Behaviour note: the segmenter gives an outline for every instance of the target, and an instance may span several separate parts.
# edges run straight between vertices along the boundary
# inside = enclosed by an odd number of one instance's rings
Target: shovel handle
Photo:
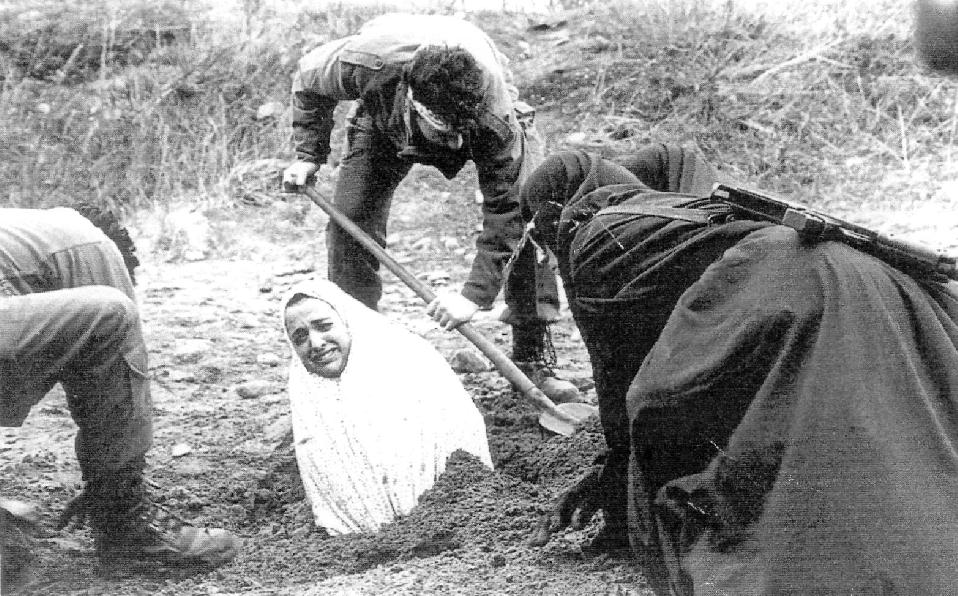
[[[520,390],[523,395],[538,409],[571,424],[577,424],[581,421],[561,411],[500,349],[468,323],[462,323],[456,329],[488,358],[502,375]],[[354,222],[343,214],[315,189],[309,186],[304,186],[300,189],[337,224],[374,255],[388,270],[394,274],[428,304],[437,297],[431,288],[415,277]]]
[[[342,228],[374,255],[383,265],[399,278],[422,299],[428,303],[433,301],[436,297],[432,289],[417,278],[405,268],[388,253],[371,237],[355,223],[312,187],[304,186],[299,188],[338,225]]]

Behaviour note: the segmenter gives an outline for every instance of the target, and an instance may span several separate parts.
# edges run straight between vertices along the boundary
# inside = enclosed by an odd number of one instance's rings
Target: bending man
[[[328,158],[335,106],[342,100],[356,100],[347,121],[347,145],[339,171],[333,204],[384,246],[388,214],[394,191],[415,163],[434,166],[451,180],[469,160],[474,161],[483,198],[483,228],[477,240],[477,255],[461,293],[444,293],[426,309],[447,330],[471,319],[478,309],[490,308],[503,285],[504,267],[523,231],[518,211],[518,186],[535,166],[531,111],[517,99],[505,58],[486,34],[461,19],[446,16],[392,14],[371,20],[355,35],[327,43],[303,56],[293,82],[292,99],[294,136],[299,160],[284,171],[284,184],[303,186]],[[548,360],[547,324],[557,319],[559,302],[554,275],[547,264],[537,265],[532,250],[523,253],[514,268],[520,273],[505,282],[506,320],[513,330],[513,359],[551,398],[566,401],[579,397],[576,387],[555,377]],[[376,309],[382,292],[377,259],[331,221],[327,233],[329,279],[371,309]]]
[[[69,505],[61,523],[65,526],[74,516],[91,521],[97,554],[104,562],[123,557],[192,565],[218,565],[234,558],[240,539],[225,530],[184,527],[169,529],[157,526],[143,483],[144,458],[152,442],[152,410],[147,373],[147,354],[133,288],[132,269],[138,264],[129,236],[112,217],[87,208],[85,217],[73,209],[18,209],[0,208],[0,425],[20,426],[30,411],[58,382],[63,386],[72,417],[77,425],[76,454],[85,484],[84,492]],[[90,221],[110,232],[115,242]]]

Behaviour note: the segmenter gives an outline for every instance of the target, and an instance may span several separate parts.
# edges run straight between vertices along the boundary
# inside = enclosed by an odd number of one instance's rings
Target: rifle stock
[[[921,244],[880,233],[862,226],[836,218],[814,210],[800,203],[752,190],[724,184],[716,184],[710,197],[727,204],[736,215],[763,221],[768,221],[795,229],[803,240],[813,242],[831,240],[843,242],[893,265],[911,274],[958,280],[958,268],[956,258]]]

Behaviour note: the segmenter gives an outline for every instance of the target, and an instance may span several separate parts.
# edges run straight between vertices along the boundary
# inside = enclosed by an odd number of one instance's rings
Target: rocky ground
[[[178,234],[159,251],[153,214],[146,214],[133,227],[142,244],[138,291],[150,350],[156,427],[149,465],[156,501],[196,524],[227,527],[245,538],[245,548],[233,563],[212,572],[186,572],[159,567],[109,568],[97,564],[88,530],[52,531],[56,516],[82,485],[71,446],[75,429],[59,389],[42,401],[20,429],[2,429],[0,440],[2,496],[38,504],[43,529],[31,548],[37,556],[35,580],[25,594],[391,594],[574,594],[649,595],[642,572],[627,560],[584,550],[599,520],[580,531],[565,531],[541,549],[527,545],[532,529],[563,486],[573,481],[604,443],[594,424],[570,438],[552,436],[538,428],[535,414],[494,370],[460,375],[485,418],[496,471],[488,471],[466,456],[458,458],[412,513],[376,534],[329,538],[314,530],[291,450],[282,442],[290,426],[285,381],[288,353],[276,308],[286,288],[305,278],[325,275],[324,215],[303,197],[274,194],[266,202],[219,205],[189,214],[203,232]],[[398,260],[435,288],[458,287],[466,275],[479,216],[472,171],[448,183],[432,170],[418,168],[399,189],[390,225],[389,250]],[[423,313],[420,300],[387,272],[382,311],[431,341],[446,358],[471,347],[461,336],[440,331]],[[566,307],[553,333],[559,368],[594,401],[588,357]],[[940,219],[893,218],[878,210],[857,214],[860,220],[887,222],[890,229],[951,245]],[[477,327],[506,351],[510,336],[492,313],[477,321]],[[330,179],[323,179],[319,190],[330,192]]]
[[[144,265],[138,273],[140,301],[150,350],[156,430],[148,467],[156,502],[196,524],[226,527],[245,537],[245,548],[233,563],[212,572],[197,573],[158,568],[105,568],[97,563],[88,530],[53,531],[55,518],[81,485],[72,447],[75,430],[61,392],[54,391],[35,408],[22,429],[0,429],[0,490],[2,496],[38,504],[42,530],[32,546],[36,555],[35,578],[25,594],[385,594],[571,594],[648,595],[644,577],[628,560],[582,549],[598,526],[560,533],[545,548],[527,544],[538,517],[604,445],[594,424],[571,438],[552,437],[538,428],[534,411],[514,395],[508,383],[493,371],[462,373],[461,379],[485,418],[496,471],[485,470],[467,457],[454,457],[446,473],[412,513],[376,534],[329,539],[314,530],[289,446],[282,443],[290,425],[285,379],[288,354],[277,312],[279,298],[292,283],[326,273],[323,239],[325,217],[303,197],[262,194],[138,215],[132,223]],[[390,223],[389,251],[433,287],[458,287],[465,279],[480,218],[471,168],[449,183],[431,169],[415,169],[398,191]],[[543,70],[534,60],[545,62],[555,76],[538,79],[551,95],[536,94],[541,128],[549,133],[551,147],[577,145],[610,154],[632,146],[581,132],[583,116],[576,93],[598,95],[590,70],[558,63],[602,50],[568,43],[568,33],[553,22],[542,34],[511,30],[500,39],[521,70]],[[835,213],[956,252],[954,182],[922,178],[906,167],[888,170],[884,187],[938,188],[933,200],[902,203],[883,199],[867,210],[846,208]],[[387,273],[383,311],[431,341],[446,358],[471,346],[459,336],[441,331],[423,314],[420,300]],[[594,401],[588,357],[566,308],[553,333],[560,369]],[[507,351],[508,331],[490,315],[477,322],[477,327]],[[323,178],[319,189],[329,193],[331,180]]]
[[[0,467],[4,495],[38,504],[44,531],[36,541],[36,581],[25,594],[208,594],[212,593],[409,594],[644,594],[644,578],[627,560],[582,551],[596,525],[559,535],[543,549],[527,545],[533,526],[561,488],[576,477],[604,443],[595,424],[567,439],[540,430],[534,413],[495,371],[463,373],[461,379],[485,417],[496,470],[488,471],[466,456],[457,459],[414,511],[379,534],[328,538],[314,530],[291,450],[282,443],[290,424],[285,382],[288,353],[276,308],[285,288],[305,278],[326,272],[321,232],[326,218],[299,197],[277,197],[268,205],[231,204],[214,212],[211,228],[229,257],[170,263],[145,255],[138,288],[151,355],[156,430],[149,471],[158,503],[197,524],[226,527],[245,537],[245,548],[234,562],[211,573],[187,573],[160,568],[116,569],[97,564],[88,530],[53,532],[54,519],[81,484],[71,447],[75,428],[59,389],[37,406],[22,429],[4,429],[0,445],[4,463]],[[479,217],[469,173],[448,184],[429,170],[419,170],[400,190],[391,225],[390,250],[405,265],[436,287],[461,284],[472,256],[471,238]],[[419,299],[387,273],[383,311],[433,342],[445,357],[472,348],[461,336],[440,331],[423,313]],[[594,400],[586,354],[567,310],[553,332],[560,368]],[[489,314],[476,325],[506,351],[509,343],[508,331]]]

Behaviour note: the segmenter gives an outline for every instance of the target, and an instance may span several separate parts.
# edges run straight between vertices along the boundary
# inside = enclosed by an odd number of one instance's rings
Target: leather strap
[[[674,219],[706,225],[713,222],[715,214],[696,209],[625,203],[604,208],[596,214],[601,215],[626,214],[630,215],[662,217],[669,219]]]

